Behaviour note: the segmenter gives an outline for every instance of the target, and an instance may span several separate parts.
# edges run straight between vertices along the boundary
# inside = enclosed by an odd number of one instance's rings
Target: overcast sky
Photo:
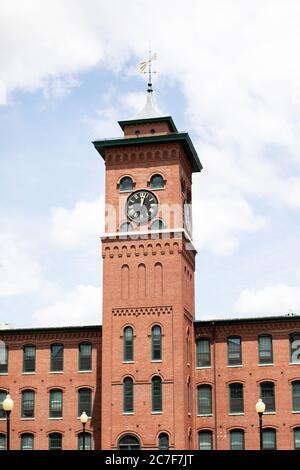
[[[146,81],[138,72],[138,63],[146,57],[149,46],[156,52],[155,100],[165,114],[171,114],[178,128],[189,131],[204,167],[193,179],[194,240],[198,250],[196,284],[196,315],[198,319],[240,316],[282,315],[291,311],[300,314],[300,25],[300,4],[298,0],[265,1],[137,0],[1,0],[0,8],[0,323],[8,322],[18,327],[101,323],[101,248],[99,240],[103,219],[104,165],[91,143],[92,139],[122,135],[116,120],[132,117],[144,105]]]

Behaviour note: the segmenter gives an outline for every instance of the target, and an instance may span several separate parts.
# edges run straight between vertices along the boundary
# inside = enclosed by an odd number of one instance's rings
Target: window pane
[[[260,385],[260,389],[261,391],[260,396],[263,402],[265,403],[266,407],[265,412],[274,412],[275,410],[275,397],[274,384],[271,382],[265,382]]]
[[[162,410],[162,383],[160,377],[154,377],[152,380],[152,411],[155,412],[161,412]]]
[[[79,345],[79,370],[82,371],[88,371],[92,370],[92,348],[91,344],[87,343],[85,343]]]
[[[230,406],[230,413],[243,413],[244,411],[243,389],[243,385],[238,383],[234,384],[229,385]]]
[[[244,431],[242,430],[233,430],[231,431],[230,432],[230,449],[233,450],[244,450]]]
[[[296,428],[295,430],[294,428],[294,448],[298,450],[300,450],[300,428]]]
[[[212,390],[210,385],[202,385],[198,387],[198,414],[203,415],[212,414]]]
[[[295,333],[290,335],[290,362],[293,363],[300,363],[300,333]]]
[[[162,349],[161,345],[162,341],[161,334],[161,328],[157,325],[152,328],[152,360],[161,360],[162,358]]]
[[[266,450],[276,450],[276,431],[272,429],[263,429],[262,438],[263,436],[263,449]]]
[[[85,435],[85,450],[91,450],[91,434],[86,432]],[[79,433],[81,434],[78,434],[78,450],[83,450],[83,433]]]
[[[0,344],[0,373],[6,374],[8,371],[8,347],[2,345],[1,341]]]
[[[126,327],[124,331],[124,361],[133,361],[133,340],[134,342],[133,333],[133,329],[130,327]]]
[[[132,190],[133,188],[133,182],[131,178],[129,177],[123,177],[120,182],[120,191],[125,191]]]
[[[169,450],[169,436],[165,433],[163,433],[159,435],[159,450]]]
[[[228,365],[240,365],[242,364],[241,345],[241,339],[238,337],[231,337],[233,338],[228,338]]]
[[[22,417],[25,418],[29,418],[34,417],[34,391],[29,390],[27,391],[23,391],[22,394]]]
[[[51,433],[49,436],[49,450],[62,450],[62,435],[58,433]]]
[[[60,390],[51,390],[50,393],[50,417],[62,417],[63,403],[63,398],[62,391]]]
[[[34,448],[34,438],[32,434],[22,434],[21,437],[21,450],[33,450]]]
[[[151,178],[150,183],[150,187],[153,189],[159,189],[164,187],[164,181],[162,176],[160,175],[153,175]]]
[[[84,412],[86,412],[87,416],[91,416],[91,390],[89,389],[80,389],[78,392],[78,416],[82,416],[80,415]]]
[[[151,230],[161,230],[166,228],[166,227],[163,221],[161,220],[155,220],[151,225]]]
[[[121,438],[118,443],[118,449],[121,450],[136,450],[140,449],[140,444],[138,439],[134,436],[130,435],[126,435]]]
[[[269,364],[273,362],[272,344],[272,340],[271,336],[260,336],[259,339],[259,363],[262,364]]]
[[[213,449],[212,440],[212,432],[210,431],[200,431],[198,434],[199,450],[211,450]]]
[[[23,372],[34,372],[35,370],[35,366],[36,350],[35,346],[24,346],[23,351]]]
[[[7,392],[4,390],[0,390],[0,418],[4,418],[6,417],[5,410],[4,412],[2,404],[5,398],[6,398]]]
[[[63,371],[63,345],[59,344],[57,344],[51,346],[51,371]]]
[[[211,365],[210,360],[210,340],[208,339],[198,339],[197,342],[197,367],[208,367]]]
[[[2,450],[6,450],[6,435],[4,434],[0,434],[0,451]]]
[[[292,383],[292,391],[293,407],[293,411],[300,411],[300,381],[296,381]]]
[[[133,385],[133,380],[130,378],[125,378],[123,384],[123,394],[124,392],[123,401],[123,409],[125,413],[132,413],[134,410],[134,406]]]

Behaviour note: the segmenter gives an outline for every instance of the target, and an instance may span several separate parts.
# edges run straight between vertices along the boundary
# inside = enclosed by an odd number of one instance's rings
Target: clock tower
[[[148,88],[146,106],[135,119],[118,121],[125,136],[115,139],[107,139],[93,142],[96,149],[105,161],[106,179],[106,194],[105,233],[102,239],[103,275],[102,377],[102,449],[196,449],[195,434],[195,393],[193,363],[194,350],[193,341],[195,252],[192,242],[191,198],[192,173],[201,171],[202,167],[188,133],[178,131],[171,116],[161,116],[155,109],[152,102],[151,83]]]

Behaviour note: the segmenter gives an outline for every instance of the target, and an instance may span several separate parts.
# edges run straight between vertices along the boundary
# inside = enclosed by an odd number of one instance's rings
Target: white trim
[[[258,364],[259,367],[273,366],[276,364],[272,363],[268,363],[270,364]]]
[[[91,368],[90,370],[78,370],[77,373],[89,373],[93,372]]]
[[[37,373],[35,372],[22,372],[21,375],[34,375]]]
[[[196,370],[206,369],[210,369],[213,367],[211,366],[196,366]]]

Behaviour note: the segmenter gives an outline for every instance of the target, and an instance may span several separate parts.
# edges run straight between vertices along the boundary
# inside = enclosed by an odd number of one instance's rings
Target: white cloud
[[[65,249],[83,249],[92,250],[96,247],[100,248],[100,240],[99,238],[104,231],[104,209],[103,198],[92,201],[78,201],[73,208],[69,209],[62,207],[52,209],[51,228],[51,241]]]
[[[5,297],[34,292],[40,289],[44,284],[41,267],[39,263],[32,254],[28,252],[25,243],[21,241],[14,235],[10,233],[0,233],[0,297]]]
[[[261,289],[254,290],[248,289],[242,291],[234,305],[234,310],[236,313],[250,315],[280,315],[291,312],[300,314],[300,286],[290,286],[283,284],[278,284],[265,287]]]
[[[100,324],[102,321],[101,304],[102,306],[102,293],[100,288],[90,285],[78,285],[73,291],[67,292],[64,296],[48,307],[42,308],[34,312],[33,317],[36,325],[49,326],[62,326],[96,324]]]

